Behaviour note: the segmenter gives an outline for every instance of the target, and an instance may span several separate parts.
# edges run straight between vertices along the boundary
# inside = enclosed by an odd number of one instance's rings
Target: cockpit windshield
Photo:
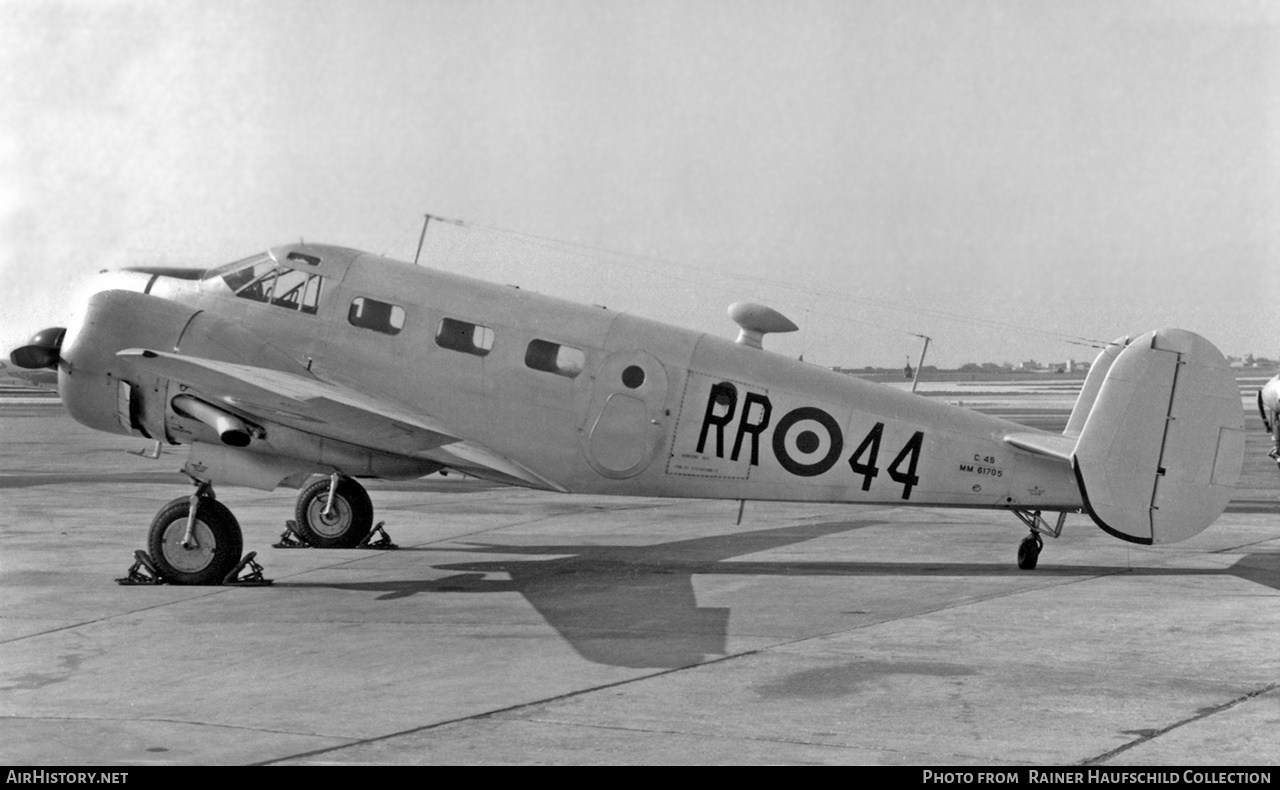
[[[317,313],[323,278],[319,274],[279,264],[272,256],[266,253],[212,270],[205,279],[220,277],[237,297],[270,304],[310,314]],[[320,262],[310,256],[290,255],[287,260],[305,265],[315,265]]]

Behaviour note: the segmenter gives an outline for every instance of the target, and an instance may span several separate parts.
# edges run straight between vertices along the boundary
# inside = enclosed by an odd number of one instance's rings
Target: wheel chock
[[[378,522],[367,536],[355,547],[363,549],[390,550],[399,549],[398,545],[393,542],[384,528],[385,522]],[[374,535],[382,535],[377,541],[373,541]]]
[[[126,577],[116,579],[117,584],[124,585],[164,585],[166,581],[145,550],[136,550],[134,554],[135,562],[129,569]]]
[[[274,548],[310,548],[310,545],[297,529],[297,523],[293,520],[286,520],[286,530],[281,534],[279,542],[271,546]]]
[[[273,580],[263,578],[263,567],[254,560],[257,552],[249,552],[239,563],[222,581],[223,586],[264,586],[272,584]],[[249,571],[242,577],[236,577],[248,565]]]

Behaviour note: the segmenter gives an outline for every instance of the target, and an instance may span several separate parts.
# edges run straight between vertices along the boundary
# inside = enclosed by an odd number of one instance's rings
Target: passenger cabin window
[[[443,348],[483,357],[493,349],[495,333],[488,327],[445,317],[440,323],[436,335],[436,344]]]
[[[529,343],[525,357],[525,363],[530,368],[551,373],[569,378],[575,378],[583,371],[585,363],[585,353],[577,348],[536,339]]]
[[[405,311],[399,306],[364,297],[357,297],[353,301],[349,310],[348,319],[353,326],[369,329],[390,335],[397,335],[405,324]]]
[[[267,303],[310,314],[317,312],[322,283],[321,275],[277,265],[267,257],[226,274],[221,277],[237,297],[259,302]]]

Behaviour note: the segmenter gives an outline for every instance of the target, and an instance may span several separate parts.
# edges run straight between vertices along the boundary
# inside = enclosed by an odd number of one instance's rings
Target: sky
[[[77,291],[102,268],[132,265],[213,266],[303,238],[413,260],[425,212],[462,221],[429,225],[421,263],[733,338],[727,305],[745,299],[769,304],[795,320],[801,331],[767,338],[765,347],[830,367],[897,366],[919,354],[919,335],[930,335],[929,364],[1093,358],[1087,343],[1173,326],[1202,333],[1227,354],[1280,357],[1274,322],[1280,300],[1280,5],[1259,0],[1075,0],[247,0],[243,2],[0,0],[0,347],[8,350],[46,326],[67,324]]]

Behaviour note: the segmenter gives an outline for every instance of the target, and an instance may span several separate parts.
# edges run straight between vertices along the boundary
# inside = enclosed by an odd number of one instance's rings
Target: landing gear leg
[[[166,581],[174,584],[195,585],[218,585],[240,564],[243,545],[241,529],[233,514],[214,498],[212,488],[208,483],[196,482],[197,489],[191,496],[178,498],[166,504],[157,514],[151,525],[148,541],[148,550],[155,567]]]
[[[295,530],[308,545],[319,548],[353,548],[359,546],[373,528],[373,506],[365,489],[353,478],[334,473],[329,478],[317,480],[302,491],[297,501],[295,512]]]

